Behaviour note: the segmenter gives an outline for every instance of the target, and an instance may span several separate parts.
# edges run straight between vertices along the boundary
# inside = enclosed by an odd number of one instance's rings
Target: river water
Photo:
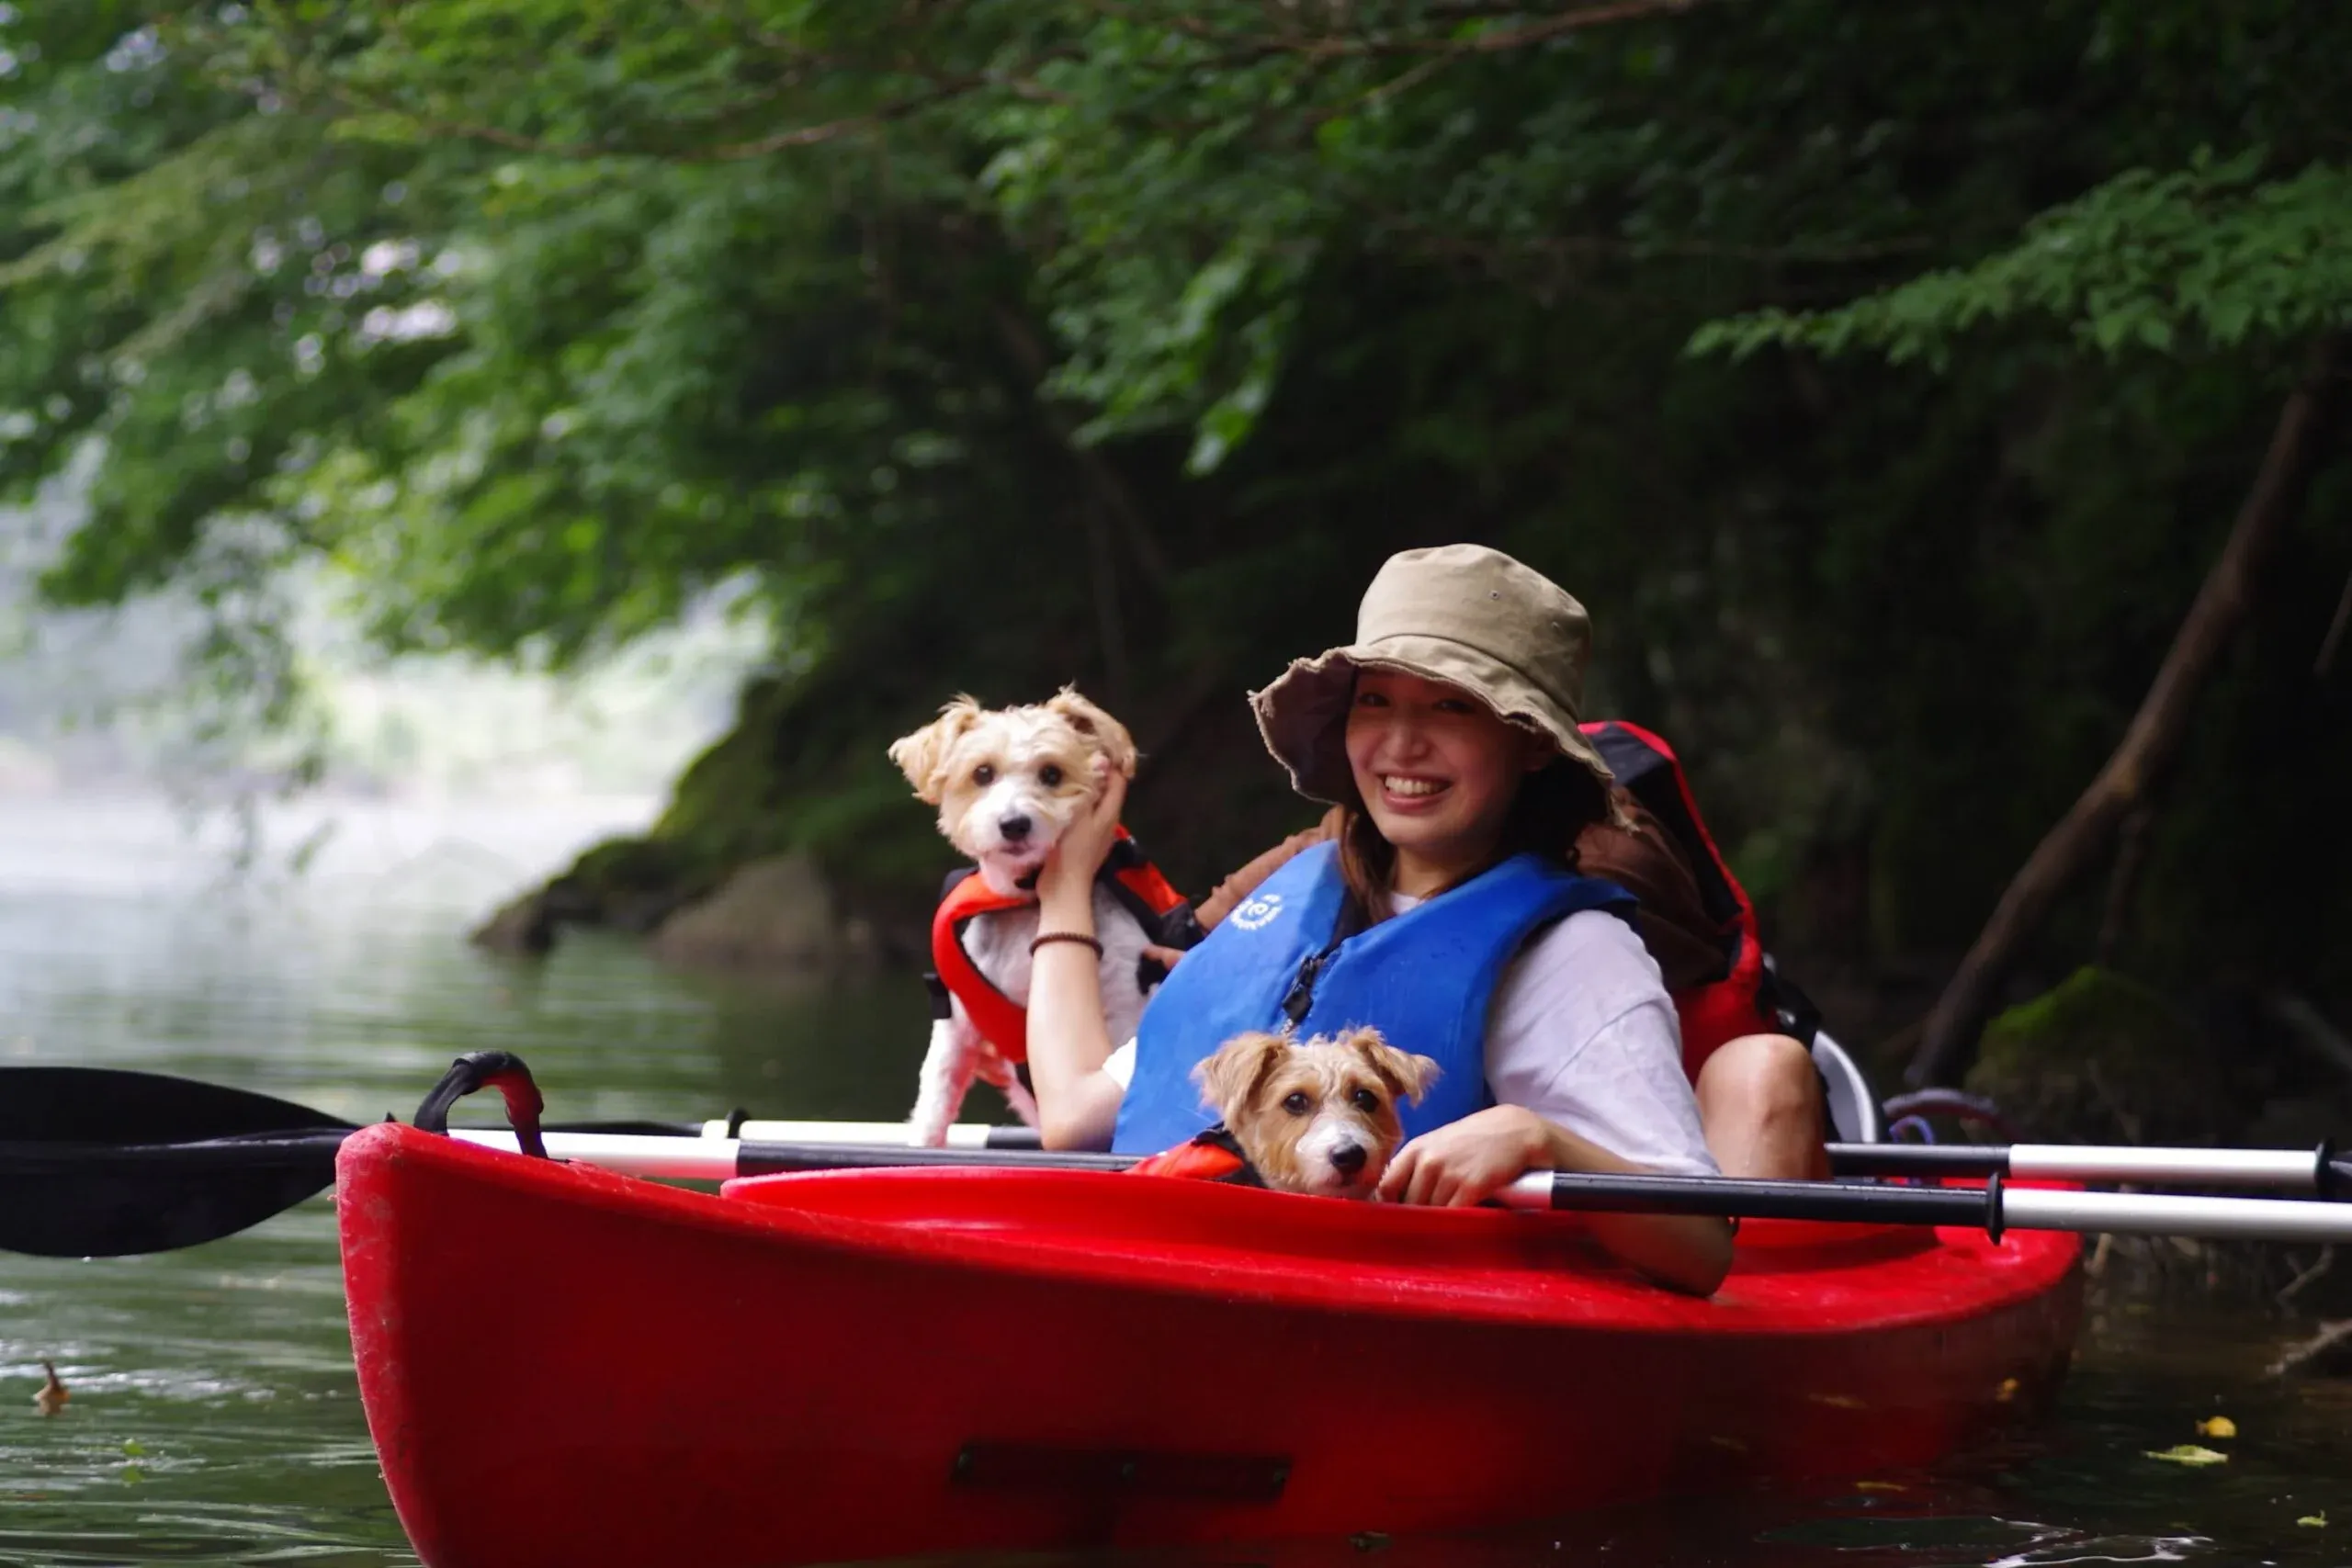
[[[90,1064],[171,1072],[262,1090],[356,1120],[408,1113],[454,1054],[492,1045],[522,1053],[549,1093],[551,1117],[698,1119],[742,1104],[764,1114],[886,1118],[900,1115],[923,1039],[924,999],[910,979],[846,987],[681,976],[621,940],[571,938],[543,965],[494,959],[462,942],[468,921],[602,831],[644,820],[641,801],[439,810],[371,803],[311,807],[274,824],[279,844],[334,825],[306,874],[224,875],[219,836],[193,839],[153,802],[0,800],[0,1064]],[[378,1477],[349,1360],[330,1203],[319,1198],[240,1236],[171,1255],[81,1262],[0,1257],[0,1564],[413,1562]],[[1523,1562],[1927,1565],[2178,1561],[2211,1564],[2352,1565],[2352,1380],[2271,1381],[2262,1368],[2308,1326],[2258,1314],[2132,1306],[2093,1308],[2062,1410],[2044,1429],[1924,1474],[1887,1473],[1857,1484],[1629,1509],[1470,1540],[1320,1543],[1306,1554],[1338,1564],[1366,1554],[1396,1565]],[[54,1360],[73,1397],[54,1419],[34,1409],[42,1358]],[[2199,1440],[2229,1453],[2227,1462],[2190,1470],[2147,1455]],[[2237,1422],[2235,1440],[2199,1439],[2195,1421],[2220,1413]]]

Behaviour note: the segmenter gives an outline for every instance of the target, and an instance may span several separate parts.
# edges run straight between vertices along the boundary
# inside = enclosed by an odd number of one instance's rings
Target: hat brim
[[[1294,661],[1281,677],[1250,697],[1262,739],[1272,756],[1285,767],[1298,794],[1324,804],[1340,804],[1354,797],[1352,773],[1345,753],[1345,726],[1359,668],[1392,670],[1459,687],[1480,700],[1501,718],[1547,738],[1564,759],[1582,765],[1605,785],[1614,783],[1613,774],[1564,704],[1511,665],[1460,642],[1433,637],[1393,636],[1370,644],[1335,648],[1314,659]]]

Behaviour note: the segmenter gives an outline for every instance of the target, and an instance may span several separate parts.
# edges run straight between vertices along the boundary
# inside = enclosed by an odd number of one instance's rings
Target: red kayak
[[[2079,1311],[2078,1240],[2069,1235],[1748,1220],[1730,1280],[1705,1302],[1649,1287],[1602,1256],[1573,1215],[1356,1204],[1182,1180],[1073,1171],[864,1171],[741,1179],[717,1196],[476,1147],[387,1123],[342,1145],[338,1199],[354,1348],[369,1424],[401,1522],[431,1568],[779,1565],[955,1551],[1138,1545],[1476,1528],[1747,1481],[1867,1475],[1926,1462],[2046,1405],[2066,1367]]]

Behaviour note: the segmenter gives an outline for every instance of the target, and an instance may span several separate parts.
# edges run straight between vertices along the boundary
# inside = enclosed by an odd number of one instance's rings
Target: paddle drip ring
[[[419,1131],[447,1135],[448,1111],[458,1100],[484,1087],[497,1088],[504,1100],[509,1122],[524,1154],[545,1159],[549,1157],[541,1135],[540,1121],[545,1102],[526,1065],[520,1057],[505,1051],[481,1051],[460,1055],[424,1100],[413,1121]]]

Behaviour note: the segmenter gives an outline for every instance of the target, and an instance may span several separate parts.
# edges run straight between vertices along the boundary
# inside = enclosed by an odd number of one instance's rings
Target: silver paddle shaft
[[[2352,1165],[2324,1144],[2309,1150],[2017,1144],[2011,1145],[1829,1144],[1826,1152],[1833,1172],[1841,1176],[1985,1179],[1996,1174],[2013,1179],[2282,1190],[2332,1198],[2352,1195]]]
[[[1496,1196],[1504,1206],[1618,1213],[1678,1213],[1854,1223],[1937,1224],[1983,1228],[1996,1235],[2012,1228],[2282,1242],[2352,1243],[2352,1205],[2314,1200],[2192,1196],[2010,1188],[2001,1182],[1977,1188],[1842,1181],[1815,1182],[1562,1172],[1524,1176]]]
[[[2308,1200],[2196,1196],[2152,1193],[2127,1194],[2040,1189],[2004,1189],[2001,1204],[2003,1221],[2009,1227],[2212,1239],[2324,1244],[2352,1242],[2352,1205]]]
[[[2008,1146],[2007,1174],[2014,1179],[2096,1181],[2140,1184],[2183,1183],[2211,1187],[2271,1188],[2312,1192],[2319,1188],[2326,1165],[2313,1150],[2224,1149],[2018,1144]]]
[[[623,1175],[664,1179],[727,1180],[738,1176],[739,1142],[719,1138],[550,1132],[543,1135],[551,1158],[573,1161]],[[451,1129],[452,1140],[509,1153],[519,1153],[516,1136],[511,1132]]]
[[[1496,1194],[1504,1207],[1802,1218],[1850,1223],[1897,1222],[2227,1239],[2352,1243],[2352,1205],[2298,1200],[2109,1193],[2002,1187],[1996,1194],[1981,1189],[1837,1182],[1780,1182],[1710,1178],[1533,1172]],[[552,1133],[546,1135],[550,1155],[628,1175],[673,1179],[721,1180],[757,1170],[847,1165],[980,1165],[1038,1168],[1114,1169],[1128,1162],[1118,1156],[989,1151],[864,1150],[753,1144],[727,1139]],[[486,1148],[514,1150],[512,1134],[465,1131],[451,1135]]]

